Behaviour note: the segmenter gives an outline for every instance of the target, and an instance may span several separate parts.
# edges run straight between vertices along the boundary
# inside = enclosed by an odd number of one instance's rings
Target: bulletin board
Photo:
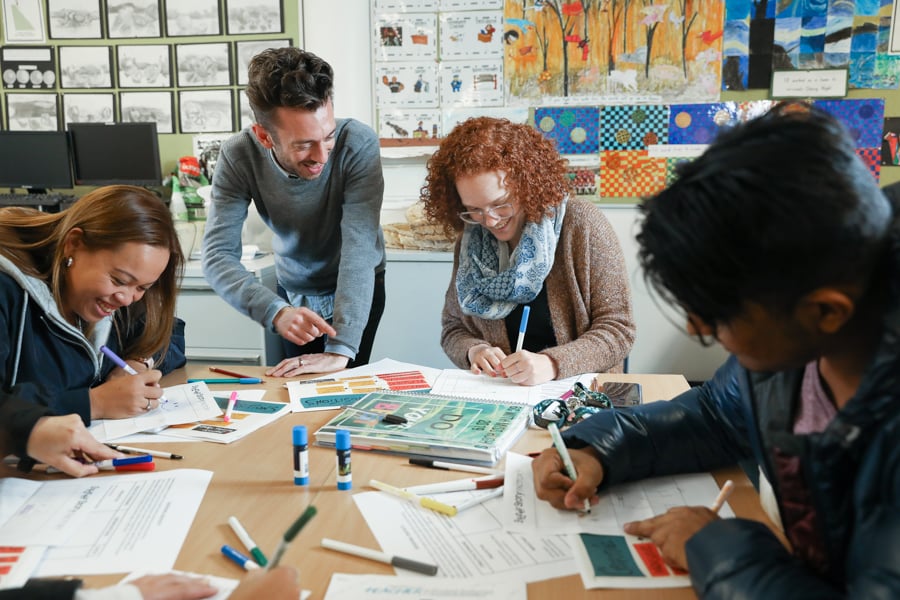
[[[747,0],[661,0],[650,5],[622,0],[371,0],[372,48],[377,128],[383,146],[435,144],[460,121],[475,115],[501,116],[537,127],[568,158],[574,191],[599,203],[632,203],[663,188],[673,177],[678,163],[697,156],[720,130],[767,110],[776,99],[799,98],[812,101],[842,120],[856,139],[858,153],[883,185],[900,179],[900,56],[891,53],[893,6],[882,2],[806,3],[799,0],[751,2]]]
[[[0,76],[0,128],[7,130],[64,130],[69,122],[115,122],[156,121],[164,174],[173,171],[179,156],[193,154],[192,139],[197,134],[231,134],[253,122],[244,90],[249,59],[264,48],[301,44],[301,19],[299,2],[289,0],[99,0],[3,0],[0,16]]]

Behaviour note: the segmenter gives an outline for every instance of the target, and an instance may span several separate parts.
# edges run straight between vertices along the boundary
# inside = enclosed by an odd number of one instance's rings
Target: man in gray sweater
[[[384,185],[377,134],[369,127],[353,119],[335,119],[333,105],[333,71],[329,64],[311,53],[292,47],[265,50],[251,59],[247,94],[257,123],[228,139],[222,146],[213,177],[211,203],[203,244],[203,271],[213,289],[234,308],[282,335],[286,358],[266,373],[274,377],[332,371],[368,362],[377,327],[384,309],[384,243],[379,221]],[[241,264],[241,229],[252,201],[262,219],[272,231],[278,286],[277,294],[257,282]]]

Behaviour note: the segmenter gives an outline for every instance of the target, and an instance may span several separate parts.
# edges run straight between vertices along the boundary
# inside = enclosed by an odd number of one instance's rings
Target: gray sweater
[[[307,295],[335,294],[333,326],[338,334],[326,342],[325,351],[355,358],[372,303],[375,275],[385,269],[384,244],[379,222],[384,186],[377,135],[368,126],[351,119],[338,119],[335,146],[320,177],[310,180],[290,177],[277,165],[269,150],[263,147],[248,127],[222,144],[213,179],[211,202],[203,243],[203,271],[212,288],[230,305],[267,327],[272,327],[274,316],[289,304],[257,281],[240,263],[242,225],[247,216],[249,202],[253,201],[262,219],[273,232],[273,246],[278,284],[290,292]]]

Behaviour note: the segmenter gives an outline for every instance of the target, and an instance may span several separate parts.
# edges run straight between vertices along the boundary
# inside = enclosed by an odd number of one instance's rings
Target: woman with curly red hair
[[[620,372],[633,343],[635,329],[623,254],[616,235],[601,211],[588,201],[570,197],[566,164],[551,142],[530,126],[499,119],[478,116],[456,126],[429,160],[426,182],[421,191],[427,217],[450,234],[459,235],[455,249],[453,275],[446,296],[442,320],[442,348],[457,366],[479,373],[506,376],[518,384],[533,385],[586,372]],[[523,307],[531,307],[523,349],[514,353]]]

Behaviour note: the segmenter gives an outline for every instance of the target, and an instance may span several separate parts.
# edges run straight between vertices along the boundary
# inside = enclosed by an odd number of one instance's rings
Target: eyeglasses
[[[475,210],[462,212],[458,213],[459,218],[463,221],[470,224],[482,224],[487,216],[497,220],[507,219],[515,215],[516,209],[513,203],[509,202],[482,210]]]

